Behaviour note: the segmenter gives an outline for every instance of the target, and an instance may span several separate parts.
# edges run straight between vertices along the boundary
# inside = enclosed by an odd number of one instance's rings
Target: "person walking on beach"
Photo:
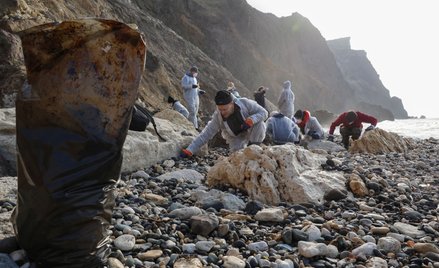
[[[200,90],[199,85],[197,80],[198,70],[197,66],[192,66],[188,72],[182,77],[181,83],[183,90],[183,95],[186,102],[187,102],[189,114],[188,119],[193,123],[194,127],[198,130],[198,120],[197,116],[199,107],[199,94],[204,94],[204,90]]]
[[[202,131],[192,142],[186,149],[182,149],[180,157],[190,157],[195,153],[205,144],[210,140],[220,131],[223,137],[229,145],[231,152],[236,151],[252,144],[260,144],[264,140],[266,132],[266,127],[264,121],[267,117],[267,111],[254,101],[246,98],[234,98],[230,92],[226,90],[219,90],[215,97],[215,102],[217,107],[211,119]]]
[[[254,97],[255,101],[261,106],[265,109],[266,109],[265,104],[265,94],[268,89],[263,86],[260,86],[256,92],[255,90]]]
[[[278,103],[279,112],[291,119],[292,119],[294,112],[294,106],[295,96],[291,88],[291,82],[288,80],[283,83],[283,89],[280,95],[278,101],[277,105]]]
[[[333,134],[337,126],[341,125],[340,129],[340,133],[342,136],[342,143],[347,150],[349,147],[349,137],[352,137],[353,140],[357,140],[361,136],[362,128],[363,127],[362,123],[370,123],[371,125],[364,130],[369,131],[374,129],[377,124],[377,120],[375,117],[362,113],[358,111],[357,112],[353,111],[349,111],[341,114],[338,117],[330,126],[328,140],[333,141],[334,139]]]
[[[318,121],[316,117],[311,116],[310,112],[306,110],[297,110],[295,114],[294,115],[295,120],[301,131],[303,135],[309,136],[313,139],[322,139],[324,135],[324,132],[322,127]]]
[[[271,135],[273,142],[277,145],[281,145],[289,142],[294,143],[298,143],[300,136],[299,129],[295,122],[291,119],[280,113],[276,111],[272,111],[270,118],[267,121],[267,134]]]
[[[169,95],[167,102],[172,105],[171,106],[172,108],[181,114],[185,117],[188,118],[189,114],[189,112],[184,105],[182,105],[180,101],[176,100],[170,96]]]

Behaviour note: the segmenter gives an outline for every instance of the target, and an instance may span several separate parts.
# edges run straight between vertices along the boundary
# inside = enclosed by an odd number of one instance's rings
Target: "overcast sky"
[[[288,16],[295,12],[299,13],[310,20],[326,40],[344,37],[351,37],[351,48],[357,50],[365,50],[369,59],[379,75],[381,80],[392,96],[396,96],[402,99],[405,108],[410,116],[418,116],[422,115],[439,118],[439,11],[436,0],[295,0],[246,0],[251,5],[264,13],[272,13],[279,17]]]

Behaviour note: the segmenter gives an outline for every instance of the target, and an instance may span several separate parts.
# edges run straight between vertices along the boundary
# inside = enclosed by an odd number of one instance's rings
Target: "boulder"
[[[268,147],[261,147],[253,145],[232,154],[228,157],[221,158],[209,171],[207,177],[207,184],[211,186],[227,184],[247,192],[250,198],[267,204],[277,205],[280,202],[303,203],[319,203],[323,202],[323,197],[325,193],[335,188],[342,190],[345,189],[345,180],[343,176],[340,172],[326,172],[321,169],[321,164],[326,162],[326,158],[297,146],[288,144]]]
[[[152,123],[149,124],[145,132],[139,132],[129,131],[129,132],[123,147],[123,151],[124,157],[122,167],[122,172],[130,172],[146,168],[154,164],[178,155],[181,149],[189,145],[192,140],[198,133],[190,122],[180,114],[174,110],[166,109],[154,115],[155,120],[159,134],[167,140],[165,141],[160,141],[154,130]]]
[[[0,108],[9,108],[15,106],[15,100],[17,92],[21,89],[25,79],[25,70],[20,38],[15,35],[0,29],[0,104]]]
[[[349,149],[349,153],[362,153],[381,154],[393,152],[403,153],[407,153],[410,149],[414,148],[413,141],[409,138],[405,138],[391,132],[388,132],[382,129],[377,128],[373,130],[365,132],[359,140],[353,141]]]
[[[17,176],[17,171],[16,151],[15,122],[15,108],[8,108],[6,109],[0,109],[0,165],[0,176]]]

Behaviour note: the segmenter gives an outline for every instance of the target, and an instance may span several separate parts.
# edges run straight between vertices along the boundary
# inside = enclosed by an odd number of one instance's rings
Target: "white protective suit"
[[[183,94],[184,98],[187,103],[188,107],[187,108],[189,112],[188,120],[192,122],[195,128],[198,129],[198,121],[197,117],[199,106],[199,87],[195,88],[191,87],[194,85],[198,85],[197,79],[194,77],[189,73],[188,73],[183,76],[181,83],[183,90]]]
[[[251,118],[253,122],[253,127],[237,135],[235,135],[227,124],[223,119],[219,111],[217,109],[213,114],[211,119],[203,130],[192,142],[187,149],[191,152],[194,153],[210,140],[221,130],[222,136],[229,145],[231,151],[235,151],[244,148],[249,142],[256,143],[260,143],[264,140],[266,133],[266,127],[264,121],[268,115],[266,110],[254,101],[246,98],[234,98],[233,100],[240,108],[240,112],[244,119]]]
[[[291,119],[293,117],[294,113],[294,106],[295,96],[291,88],[291,82],[289,81],[285,81],[283,85],[283,90],[278,100],[278,104],[279,112]]]
[[[172,106],[174,110],[175,110],[181,114],[185,117],[188,118],[189,114],[189,111],[179,102],[181,101],[175,101]]]

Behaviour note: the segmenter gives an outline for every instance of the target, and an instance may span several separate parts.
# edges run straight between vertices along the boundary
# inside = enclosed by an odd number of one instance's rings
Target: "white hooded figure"
[[[234,98],[230,92],[226,90],[221,90],[216,94],[215,101],[217,108],[211,119],[203,130],[192,142],[187,148],[182,150],[185,157],[190,156],[197,151],[220,131],[223,137],[229,145],[231,152],[244,148],[250,144],[259,144],[264,140],[266,133],[266,127],[264,121],[268,115],[266,110],[254,101],[246,98]]]
[[[291,82],[288,80],[283,83],[283,90],[278,100],[278,104],[279,112],[291,119],[293,117],[294,113],[294,106],[295,96],[291,88]]]
[[[197,79],[196,79],[198,72],[198,68],[194,66],[182,77],[181,83],[183,90],[183,95],[186,102],[188,106],[187,108],[189,112],[188,120],[192,122],[195,128],[198,129],[198,121],[197,117],[199,106],[199,91],[200,91]]]

